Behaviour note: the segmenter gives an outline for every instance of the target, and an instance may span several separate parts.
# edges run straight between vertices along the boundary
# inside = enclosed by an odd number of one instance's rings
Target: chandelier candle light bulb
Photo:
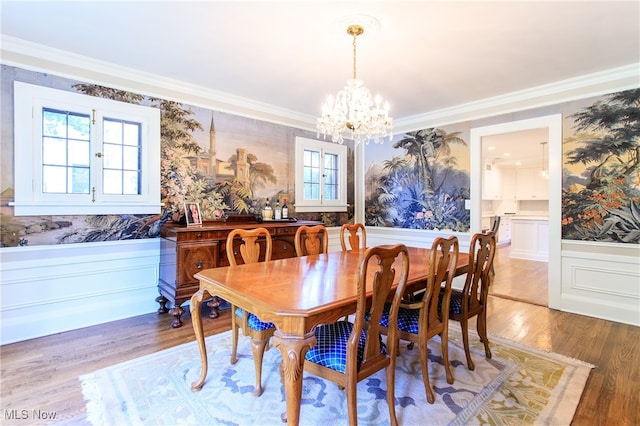
[[[318,118],[317,123],[318,137],[321,132],[325,136],[330,135],[333,142],[344,144],[343,132],[354,141],[356,145],[363,141],[368,142],[372,140],[376,143],[382,143],[385,137],[392,138],[393,120],[389,115],[389,106],[388,102],[383,103],[381,95],[376,95],[375,100],[362,80],[356,78],[356,37],[364,33],[364,28],[359,25],[350,25],[347,29],[347,33],[353,37],[353,78],[347,81],[346,86],[338,92],[335,98],[330,94],[322,108],[322,117]]]

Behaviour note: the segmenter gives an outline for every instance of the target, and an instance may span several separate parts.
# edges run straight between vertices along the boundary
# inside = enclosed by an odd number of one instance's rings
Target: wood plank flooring
[[[87,424],[85,406],[78,377],[104,367],[194,340],[194,335],[188,311],[183,318],[185,325],[178,329],[170,328],[171,316],[153,313],[110,323],[12,344],[0,346],[0,423],[4,425],[32,425],[53,423],[33,416],[39,413],[55,413],[55,424]],[[640,328],[598,319],[552,310],[543,306],[515,301],[501,297],[490,297],[488,315],[489,332],[525,344],[579,359],[596,365],[589,378],[572,424],[577,425],[640,425]],[[205,315],[204,324],[206,336],[230,329],[230,313],[226,309],[217,320],[210,320]],[[520,287],[527,279],[523,272],[509,271],[509,262],[496,263],[496,277],[503,275],[518,277],[517,282]],[[540,271],[528,271],[526,276],[535,277]],[[15,419],[26,413],[27,419]],[[470,339],[478,339],[472,331]]]
[[[510,258],[510,245],[498,246],[494,262],[494,269],[501,272],[495,275],[490,288],[490,294],[499,297],[531,303],[543,306],[548,306],[548,263],[544,262],[515,259]]]

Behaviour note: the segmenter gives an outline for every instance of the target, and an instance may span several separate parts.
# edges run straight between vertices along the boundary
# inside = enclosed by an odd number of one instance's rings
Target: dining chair
[[[340,239],[342,250],[345,251],[361,248],[366,248],[366,229],[362,223],[357,223],[353,224],[343,224],[340,230]]]
[[[428,341],[436,335],[440,335],[442,358],[446,374],[447,383],[452,384],[454,380],[448,357],[448,329],[449,301],[451,293],[451,285],[455,272],[459,250],[458,237],[452,236],[448,238],[437,237],[432,244],[428,261],[428,271],[425,288],[419,297],[406,299],[399,306],[397,323],[399,339],[408,341],[419,346],[422,372],[427,400],[430,404],[435,402],[435,396],[429,380],[428,369]],[[381,318],[381,331],[389,337],[392,330],[391,318],[392,306],[388,302]],[[442,283],[444,283],[444,295],[439,309],[439,296]]]
[[[295,235],[294,240],[295,251],[297,256],[301,256],[314,255],[328,252],[328,231],[324,225],[307,226],[303,225],[298,228]]]
[[[360,263],[357,290],[357,305],[353,322],[343,321],[317,326],[314,331],[317,342],[305,355],[304,371],[331,381],[344,388],[347,396],[349,425],[357,425],[357,404],[356,397],[357,383],[379,370],[386,369],[387,391],[387,400],[391,425],[397,425],[395,410],[395,366],[398,340],[396,335],[398,307],[405,290],[409,267],[408,251],[402,243],[392,246],[375,246],[366,250]],[[380,319],[386,302],[391,295],[394,282],[398,282],[390,305],[388,316],[389,324],[388,349],[383,342],[380,333]],[[371,294],[369,298],[367,292],[368,287]],[[400,262],[394,264],[399,257]]]
[[[231,363],[235,364],[237,360],[238,331],[241,327],[243,335],[251,337],[251,346],[256,374],[256,383],[254,389],[254,396],[260,396],[263,392],[261,381],[262,363],[264,352],[271,337],[275,331],[275,324],[268,322],[263,322],[255,315],[241,308],[231,305],[232,317],[232,344]],[[235,229],[230,232],[226,241],[226,253],[230,266],[236,266],[239,256],[243,263],[252,263],[271,260],[272,246],[272,240],[269,231],[263,227],[249,230],[241,229]],[[259,239],[264,240],[264,251],[261,250]],[[240,237],[239,242],[234,240],[236,236]]]
[[[494,216],[494,220],[491,229],[491,231],[496,239],[498,238],[498,234],[501,218],[499,215],[495,215],[497,216]],[[490,267],[491,275],[495,275],[494,267],[492,262]]]
[[[474,234],[470,242],[469,255],[469,268],[467,272],[464,286],[462,290],[451,289],[449,308],[449,319],[460,321],[467,364],[469,370],[474,370],[475,366],[470,356],[468,322],[470,318],[477,316],[477,333],[484,345],[486,358],[492,358],[487,335],[486,310],[489,289],[492,280],[491,271],[496,249],[495,235],[491,232]],[[444,300],[446,291],[440,290],[440,300]]]

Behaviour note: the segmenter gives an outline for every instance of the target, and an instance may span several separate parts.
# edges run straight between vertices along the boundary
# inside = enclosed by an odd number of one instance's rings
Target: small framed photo
[[[202,218],[199,203],[184,203],[185,213],[186,222],[188,227],[197,226],[202,226]]]

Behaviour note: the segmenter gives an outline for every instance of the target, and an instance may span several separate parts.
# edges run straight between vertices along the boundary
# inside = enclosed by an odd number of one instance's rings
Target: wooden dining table
[[[355,312],[357,299],[357,288],[359,268],[365,249],[345,251],[203,270],[194,276],[200,281],[199,289],[191,298],[190,305],[191,317],[201,357],[202,367],[200,377],[192,384],[191,389],[198,392],[205,384],[208,368],[206,348],[200,312],[201,304],[213,296],[219,297],[258,316],[262,321],[275,323],[276,330],[271,342],[282,352],[281,374],[286,395],[286,420],[289,425],[299,425],[304,360],[307,350],[316,344],[314,329],[321,324],[331,323]],[[414,291],[425,287],[430,249],[408,247],[410,262],[407,290]],[[466,273],[469,261],[468,254],[460,252],[458,257],[456,276]]]

